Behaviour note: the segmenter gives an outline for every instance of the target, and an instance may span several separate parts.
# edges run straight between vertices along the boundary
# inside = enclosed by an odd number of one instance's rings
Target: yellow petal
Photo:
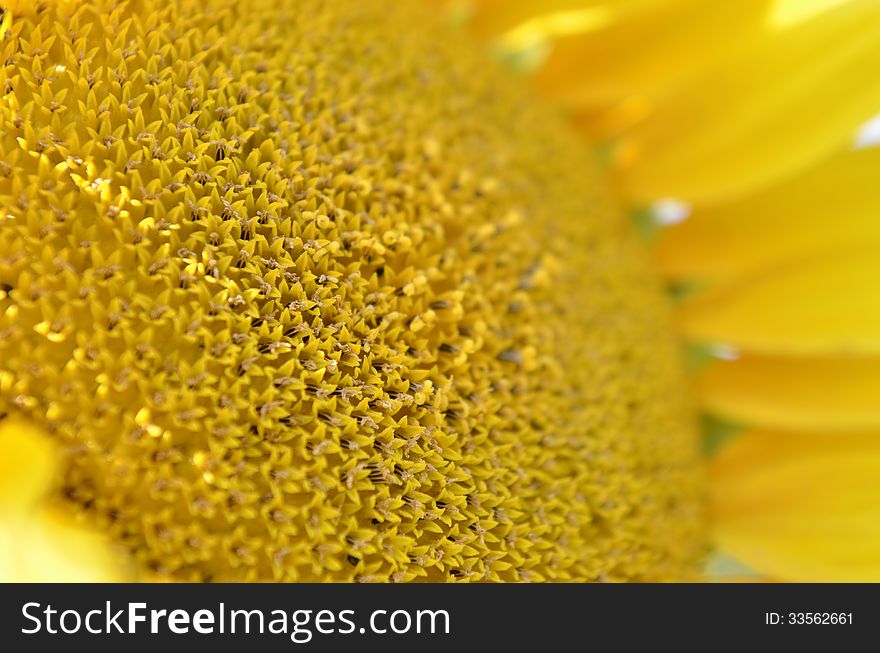
[[[791,431],[857,431],[880,430],[880,359],[791,359],[771,357],[745,357],[734,361],[721,361],[710,366],[699,378],[699,392],[704,406],[708,411],[737,423],[747,423],[759,427]]]
[[[607,28],[595,34],[588,31],[561,36],[555,39],[551,55],[537,75],[536,83],[539,89],[555,98],[577,106],[595,106],[637,100],[659,95],[707,70],[753,38],[764,26],[769,0],[744,0],[734,3],[708,3],[703,0],[680,0],[672,2],[644,2],[628,7],[629,11],[618,11],[619,19],[609,22]]]
[[[676,279],[730,280],[785,262],[862,243],[873,242],[880,246],[880,186],[877,182],[877,172],[880,168],[880,147],[848,152],[830,158],[801,175],[744,198],[718,205],[694,209],[690,219],[662,231],[655,248],[655,256],[660,273]]]
[[[787,435],[768,432],[751,432],[736,439],[720,452],[711,465],[712,496],[711,513],[717,543],[722,549],[763,574],[784,580],[813,581],[880,581],[880,444],[880,434]]]
[[[699,203],[748,192],[805,169],[818,160],[847,146],[859,126],[880,111],[880,84],[876,84],[876,72],[880,64],[880,4],[872,0],[854,0],[787,29],[772,30],[662,104],[650,118],[634,130],[620,148],[630,165],[622,171],[623,182],[633,197],[645,201],[664,196]],[[697,49],[692,56],[704,56]]]
[[[696,342],[726,344],[747,352],[765,355],[792,355],[814,357],[840,357],[858,355],[880,355],[880,259],[874,246],[819,259],[803,261],[746,279],[740,282],[709,291],[683,305],[680,315],[685,335]]]
[[[551,14],[572,13],[585,10],[597,10],[601,12],[609,10],[618,11],[622,9],[650,4],[659,4],[662,0],[618,0],[614,3],[607,0],[447,0],[446,4],[468,10],[469,14],[468,27],[482,38],[491,38],[518,27],[527,22]]]
[[[794,25],[805,20],[818,16],[838,5],[851,1],[852,0],[776,0],[773,4],[773,9],[770,16],[770,21],[772,25],[783,27]]]
[[[56,446],[43,430],[18,416],[7,416],[0,421],[0,582],[106,582],[124,580],[128,576],[121,557],[98,531],[61,506],[47,503],[45,497],[52,487],[59,466]]]
[[[447,0],[446,4],[469,14],[468,26],[481,38],[495,38],[495,46],[503,52],[534,51],[546,59],[535,72],[538,89],[555,99],[566,103],[578,113],[577,124],[591,137],[607,140],[646,115],[664,94],[718,64],[764,29],[773,0],[745,0],[735,3],[709,3],[699,0]]]
[[[57,465],[55,448],[41,430],[17,416],[8,416],[0,420],[0,513],[4,513],[27,511],[48,491]]]
[[[621,134],[650,115],[653,109],[652,101],[644,97],[632,96],[624,100],[596,106],[583,106],[571,111],[571,118],[574,128],[591,142],[600,144],[611,143]]]
[[[120,582],[131,578],[120,553],[114,550],[103,536],[96,531],[74,521],[70,515],[59,509],[41,508],[26,519],[4,521],[0,526],[0,582]]]

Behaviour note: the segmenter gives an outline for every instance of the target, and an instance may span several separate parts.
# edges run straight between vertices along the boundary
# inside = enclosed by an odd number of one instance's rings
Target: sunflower
[[[680,330],[695,356],[695,386],[707,420],[713,540],[722,555],[710,570],[785,580],[880,580],[880,504],[876,480],[880,465],[880,348],[880,306],[875,289],[880,278],[880,192],[877,185],[880,93],[874,74],[880,59],[880,4],[870,0],[753,0],[709,3],[696,0],[481,1],[451,4],[496,52],[525,71],[538,91],[563,106],[582,133],[600,149],[633,216],[648,233],[656,266],[677,302]]]
[[[396,581],[671,580],[697,578],[710,530],[719,548],[768,578],[860,578],[877,575],[871,479],[879,449],[872,447],[870,401],[871,312],[861,305],[856,320],[840,319],[871,276],[870,256],[851,254],[871,237],[864,186],[847,193],[850,169],[864,170],[871,149],[847,152],[847,138],[877,110],[867,71],[875,54],[870,2],[829,7],[747,2],[719,8],[685,0],[455,2],[439,11],[429,3],[363,2],[90,0],[6,2],[3,6],[0,131],[0,444],[9,472],[2,489],[3,575],[31,579],[41,556],[58,562],[40,571],[56,578],[108,579]],[[706,528],[702,456],[668,305],[618,198],[654,233],[656,266],[676,286],[683,332],[701,359],[724,357],[699,371],[697,389],[726,437],[709,464],[711,504]],[[785,218],[757,219],[795,195],[817,231],[783,247],[732,254],[742,210],[771,243]],[[831,188],[863,218],[862,234],[846,242],[821,216],[822,188]],[[506,63],[528,74],[544,100],[445,22],[450,15],[483,38]],[[847,376],[836,394],[820,394],[805,379],[823,371]],[[698,258],[708,247],[726,247],[730,260]]]
[[[11,464],[26,468],[21,429],[56,451],[57,470],[47,476],[41,502],[10,487],[10,540],[46,505],[106,537],[104,549],[118,550],[140,576],[199,581],[414,581],[656,580],[695,577],[705,548],[700,455],[668,304],[588,147],[502,67],[489,63],[471,41],[445,30],[442,15],[427,3],[251,0],[95,0],[13,8],[2,46],[0,121],[0,284],[0,413]],[[62,533],[47,539],[71,555]]]

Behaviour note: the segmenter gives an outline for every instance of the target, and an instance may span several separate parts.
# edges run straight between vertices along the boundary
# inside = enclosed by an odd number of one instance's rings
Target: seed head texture
[[[65,452],[57,493],[129,549],[142,570],[183,580],[384,581],[664,580],[695,572],[702,549],[698,452],[667,310],[636,241],[585,147],[555,115],[418,2],[387,0],[82,0],[13,15],[0,48],[0,415],[19,415],[45,428]]]

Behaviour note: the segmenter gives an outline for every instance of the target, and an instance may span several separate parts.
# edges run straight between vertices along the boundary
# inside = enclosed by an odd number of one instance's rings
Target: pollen
[[[253,0],[86,0],[42,3],[9,19],[0,53],[0,414],[30,421],[48,432],[64,453],[57,496],[110,534],[148,575],[199,581],[530,581],[679,579],[694,573],[703,550],[698,452],[667,310],[636,241],[585,147],[552,112],[418,2]]]

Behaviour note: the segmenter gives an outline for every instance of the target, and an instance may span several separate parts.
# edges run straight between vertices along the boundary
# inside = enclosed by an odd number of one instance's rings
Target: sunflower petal
[[[713,493],[711,511],[718,546],[765,575],[784,580],[817,581],[880,581],[880,486],[877,482],[877,470],[880,466],[880,434],[791,435],[768,432],[751,432],[736,439],[717,455],[710,469]]]
[[[445,4],[466,9],[470,13],[469,28],[482,38],[493,38],[533,20],[535,26],[528,28],[534,32],[542,25],[542,18],[551,15],[575,14],[579,12],[614,13],[630,15],[641,8],[666,3],[671,0],[446,0]],[[543,23],[546,27],[550,23]],[[535,36],[542,36],[536,32]]]
[[[48,438],[35,426],[17,417],[10,416],[0,420],[0,512],[5,513],[28,511],[48,490],[56,467],[56,452]]]
[[[618,10],[619,20],[609,21],[606,29],[597,33],[577,32],[556,36],[551,55],[537,75],[536,82],[539,89],[553,97],[579,107],[610,105],[637,100],[644,102],[650,97],[664,94],[671,88],[706,71],[764,30],[769,0],[745,0],[735,3],[707,3],[703,0],[680,0],[672,2],[648,2],[629,7],[629,11]]]
[[[63,511],[49,508],[41,508],[26,519],[8,521],[0,524],[0,582],[119,582],[131,580],[132,576],[122,555],[111,547],[105,538],[97,532],[76,522]]]
[[[734,361],[720,361],[708,367],[699,377],[698,385],[703,404],[708,411],[725,419],[767,428],[791,431],[855,431],[880,430],[880,359],[790,359],[771,357],[745,357]],[[823,379],[834,379],[834,384],[824,383]]]
[[[606,140],[616,136],[651,111],[658,98],[674,87],[707,71],[764,30],[773,0],[746,0],[733,4],[708,3],[698,0],[447,0],[443,3],[469,14],[468,27],[481,38],[494,40],[495,48],[516,62],[519,58],[509,56],[530,51],[529,62],[544,60],[535,72],[536,83],[540,90],[557,100],[567,103],[577,116],[576,122],[589,136]]]
[[[102,535],[76,518],[69,511],[42,501],[52,486],[52,480],[58,466],[56,448],[42,429],[16,416],[8,416],[0,420],[0,582],[105,582],[125,580],[128,574],[123,559]]]
[[[880,355],[880,294],[877,290],[880,279],[880,259],[874,246],[819,259],[804,261],[710,291],[696,297],[681,307],[680,315],[685,335],[694,341],[706,343],[722,343],[749,353],[768,355],[792,355],[814,357],[840,357],[858,355]]]
[[[673,279],[730,280],[785,262],[873,241],[880,247],[880,187],[877,183],[877,171],[880,167],[880,147],[856,151],[848,151],[830,158],[802,175],[745,198],[715,206],[695,208],[690,219],[662,231],[656,245],[655,259],[662,274]]]
[[[880,65],[880,5],[872,0],[854,0],[789,28],[772,30],[667,101],[649,119],[634,129],[620,149],[625,164],[621,171],[622,180],[632,197],[644,201],[667,196],[698,204],[749,192],[811,166],[814,162],[848,145],[858,126],[880,111],[880,86],[876,82],[876,71]],[[692,56],[704,56],[698,50]]]

